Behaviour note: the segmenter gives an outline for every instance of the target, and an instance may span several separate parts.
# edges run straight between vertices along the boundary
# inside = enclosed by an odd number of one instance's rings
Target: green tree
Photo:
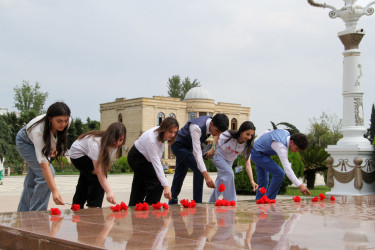
[[[330,156],[324,149],[329,145],[335,145],[338,140],[342,138],[342,133],[340,132],[341,124],[341,120],[338,119],[336,115],[331,115],[323,112],[321,116],[317,118],[310,119],[309,132],[307,135],[309,142],[309,147],[306,152],[300,152],[302,160],[305,166],[304,172],[304,176],[307,182],[307,188],[314,189],[314,185],[316,176],[316,173],[325,173],[327,170],[326,163],[326,159]]]
[[[326,148],[329,145],[335,145],[343,136],[340,131],[341,127],[341,120],[338,119],[336,115],[330,115],[323,112],[319,118],[314,118],[310,119],[309,133],[307,135],[309,142],[309,147],[313,148],[318,147]]]
[[[48,98],[48,93],[46,92],[41,92],[40,90],[40,86],[38,82],[35,83],[35,85],[31,85],[28,81],[23,81],[21,86],[16,86],[14,89],[15,94],[14,95],[15,106],[21,113],[33,110],[36,114],[40,115],[39,114],[43,113],[43,109],[47,96]]]
[[[100,122],[87,118],[87,122],[86,124],[82,122],[83,121],[79,118],[74,118],[70,127],[69,126],[67,142],[69,148],[76,139],[81,135],[89,131],[94,130],[99,130],[100,128]]]
[[[17,133],[21,127],[19,123],[19,120],[16,113],[14,112],[8,112],[1,116],[1,117],[7,125],[8,126],[10,126],[10,130],[9,132],[12,139],[12,140],[8,142],[15,145],[15,141],[14,140],[16,136]]]
[[[200,87],[200,82],[196,79],[195,78],[192,82],[189,77],[187,77],[182,81],[181,82],[181,77],[178,75],[173,75],[172,77],[168,79],[167,85],[168,89],[168,96],[183,99],[188,91],[192,88],[196,87]]]
[[[0,153],[2,153],[6,159],[6,164],[9,165],[14,165],[18,164],[19,166],[22,161],[21,157],[20,156],[17,151],[14,140],[15,136],[13,136],[14,134],[13,127],[9,124],[7,122],[5,118],[5,115],[1,115],[0,118]]]
[[[95,120],[91,120],[88,116],[87,121],[87,123],[86,123],[88,131],[95,130],[100,130],[100,122],[99,122]]]
[[[180,96],[181,92],[181,80],[179,75],[173,75],[172,77],[168,79],[167,88],[168,86],[168,94],[170,97],[181,98]]]
[[[183,99],[188,91],[192,88],[196,87],[200,87],[200,81],[199,83],[197,79],[194,79],[192,83],[189,78],[190,77],[186,77],[182,82],[182,99]]]
[[[375,107],[373,103],[372,108],[372,109],[370,121],[370,128],[367,129],[365,136],[367,138],[372,142],[374,141],[375,135]]]
[[[304,176],[307,183],[307,188],[310,189],[314,189],[315,181],[316,177],[316,173],[320,173],[323,174],[323,172],[327,170],[326,161],[326,160],[329,156],[329,154],[324,150],[326,149],[317,147],[315,148],[310,148],[306,151],[305,152],[301,151],[300,154],[305,167],[304,172]]]

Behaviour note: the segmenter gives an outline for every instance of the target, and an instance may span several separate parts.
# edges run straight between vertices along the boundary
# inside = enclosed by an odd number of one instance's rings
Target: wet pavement
[[[13,212],[0,214],[0,249],[146,249],[262,249],[375,249],[375,196],[356,196],[354,197],[336,197],[336,201],[330,201],[328,196],[324,201],[312,202],[311,198],[302,198],[300,202],[294,202],[292,198],[278,200],[277,204],[257,204],[253,201],[239,201],[235,207],[216,207],[212,204],[198,204],[196,208],[183,208],[179,205],[170,206],[168,210],[154,210],[150,205],[150,210],[136,211],[131,206],[127,211],[113,212],[109,208],[85,209],[74,212],[70,209],[62,210],[61,215],[50,215],[50,211],[17,213]]]

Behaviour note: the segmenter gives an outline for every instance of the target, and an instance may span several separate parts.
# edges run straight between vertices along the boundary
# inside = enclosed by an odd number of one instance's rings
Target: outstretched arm
[[[54,201],[56,205],[64,205],[64,202],[57,188],[52,172],[50,168],[50,163],[48,162],[41,162],[40,165],[45,179],[52,193],[53,201]]]
[[[115,196],[114,195],[110,187],[107,179],[104,173],[103,168],[100,163],[99,165],[97,162],[98,161],[93,160],[94,170],[95,168],[95,174],[96,174],[101,185],[106,194],[106,198],[109,203],[116,204]]]
[[[254,191],[258,189],[258,184],[254,181],[252,169],[251,165],[250,156],[249,159],[245,162],[246,170],[246,171],[249,177],[250,182],[253,188],[253,192]]]

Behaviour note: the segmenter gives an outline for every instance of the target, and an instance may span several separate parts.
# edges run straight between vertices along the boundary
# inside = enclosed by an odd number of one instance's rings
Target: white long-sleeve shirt
[[[284,169],[285,173],[292,183],[298,187],[302,184],[301,183],[297,177],[292,169],[291,164],[288,159],[288,151],[290,140],[290,136],[288,136],[287,139],[287,147],[286,147],[281,143],[276,141],[272,141],[271,146],[271,147],[277,154],[278,155]],[[254,142],[255,142],[263,136],[272,131],[265,131],[254,140]]]
[[[135,143],[135,146],[140,153],[150,162],[151,162],[155,170],[158,179],[163,187],[169,186],[168,181],[164,173],[163,168],[161,164],[161,160],[164,150],[164,142],[160,142],[157,138],[158,134],[155,130],[160,126],[157,126],[145,131]]]
[[[233,138],[231,138],[231,135],[229,131],[224,131],[220,136],[218,142],[216,146],[216,153],[221,155],[228,161],[233,162],[243,151],[246,145],[246,143],[245,142],[240,144],[237,139]]]
[[[70,158],[75,159],[77,159],[86,155],[87,156],[92,160],[97,161],[98,159],[101,147],[101,138],[99,137],[89,136],[85,136],[84,138],[74,141],[75,142],[71,145],[70,152]]]
[[[45,117],[45,114],[36,117],[29,122],[26,126],[26,131],[29,138],[32,142],[35,148],[36,158],[37,156],[37,161],[40,163],[47,163],[49,162],[42,152],[42,150],[45,145],[43,138],[44,126],[45,128],[44,122],[41,122],[33,127],[29,130],[30,127],[37,122]],[[51,135],[51,149],[56,148],[56,142],[53,135],[52,131],[50,131]],[[69,118],[69,122],[67,126],[68,126],[69,129],[72,120],[70,116]]]
[[[196,160],[198,169],[202,172],[206,172],[207,170],[203,160],[202,153],[200,137],[202,136],[202,132],[199,126],[195,124],[190,124],[189,126],[189,130],[191,135],[193,148],[193,153],[195,160]],[[210,134],[209,129],[209,125],[212,120],[211,118],[208,118],[206,122],[206,134],[208,135]]]

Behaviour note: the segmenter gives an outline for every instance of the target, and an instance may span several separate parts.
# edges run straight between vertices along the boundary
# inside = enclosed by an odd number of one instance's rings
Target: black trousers
[[[76,187],[76,191],[73,197],[73,204],[79,204],[83,209],[86,202],[88,207],[102,207],[102,204],[104,196],[104,191],[99,182],[97,175],[93,174],[94,166],[92,160],[88,156],[84,156],[77,159],[70,159],[74,165],[80,172],[78,183]]]
[[[151,162],[147,161],[147,159],[139,152],[134,145],[130,150],[128,154],[128,162],[134,173],[131,193],[130,195],[129,206],[134,206],[139,203],[147,202],[149,204],[156,204],[161,198],[163,192],[163,188],[157,176],[153,166]]]

